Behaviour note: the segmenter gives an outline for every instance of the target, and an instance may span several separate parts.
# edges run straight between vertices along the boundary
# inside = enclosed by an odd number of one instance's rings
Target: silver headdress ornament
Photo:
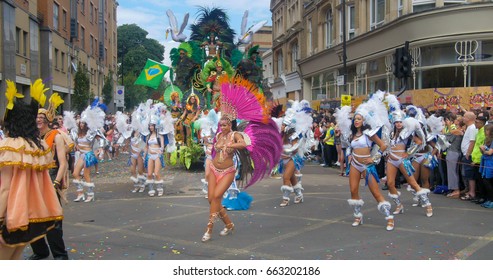
[[[403,122],[406,118],[406,113],[403,111],[399,109],[400,110],[396,110],[391,113],[391,117],[392,123],[393,124],[396,122]]]

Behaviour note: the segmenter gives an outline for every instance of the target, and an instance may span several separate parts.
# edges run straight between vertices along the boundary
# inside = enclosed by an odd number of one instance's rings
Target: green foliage
[[[121,81],[123,71],[123,84],[125,87],[125,106],[126,110],[132,110],[140,103],[150,98],[150,97],[155,90],[141,85],[134,85],[135,80],[143,69],[148,58],[159,62],[164,60],[164,46],[154,39],[147,38],[148,32],[144,30],[135,24],[125,24],[118,27],[118,59],[120,63],[119,72],[119,81]],[[165,84],[163,82],[157,90],[161,89],[164,93]]]
[[[104,81],[104,85],[102,89],[102,95],[104,103],[107,105],[111,104],[111,102],[113,99],[113,72],[110,70]]]
[[[189,169],[192,163],[197,162],[200,158],[200,157],[204,155],[204,151],[201,145],[200,145],[196,143],[192,143],[188,146],[181,146],[179,151],[179,155],[180,163],[184,165],[187,169]]]
[[[74,77],[74,94],[72,100],[73,107],[75,111],[79,113],[83,111],[90,103],[91,97],[89,80],[89,76],[87,68],[80,63],[79,62],[78,69]]]

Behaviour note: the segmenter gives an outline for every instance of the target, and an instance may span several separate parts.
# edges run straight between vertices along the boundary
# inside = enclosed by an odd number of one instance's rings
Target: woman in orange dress
[[[31,87],[31,104],[27,104],[22,101],[13,101],[16,97],[21,98],[25,97],[16,91],[15,83],[7,80],[7,110],[4,117],[6,136],[0,143],[0,253],[0,259],[10,260],[19,259],[26,245],[43,237],[54,227],[55,221],[63,220],[62,209],[57,197],[48,169],[55,167],[51,151],[46,144],[40,137],[36,124],[36,118],[39,104],[35,101],[43,94],[44,90],[41,80],[37,80]]]

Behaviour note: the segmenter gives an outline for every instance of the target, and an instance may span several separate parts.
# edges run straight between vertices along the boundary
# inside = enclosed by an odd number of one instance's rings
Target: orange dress
[[[0,225],[2,237],[9,247],[17,246],[32,242],[45,236],[47,231],[54,227],[54,222],[63,219],[62,209],[49,174],[48,169],[55,167],[52,152],[42,140],[45,150],[41,150],[33,147],[23,138],[6,138],[0,141]]]

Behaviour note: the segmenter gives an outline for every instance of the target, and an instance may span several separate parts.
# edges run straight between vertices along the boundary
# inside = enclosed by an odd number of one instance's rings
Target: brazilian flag
[[[148,59],[144,68],[137,79],[134,84],[137,85],[142,85],[157,89],[165,74],[168,70],[170,68],[166,66],[150,59]]]

